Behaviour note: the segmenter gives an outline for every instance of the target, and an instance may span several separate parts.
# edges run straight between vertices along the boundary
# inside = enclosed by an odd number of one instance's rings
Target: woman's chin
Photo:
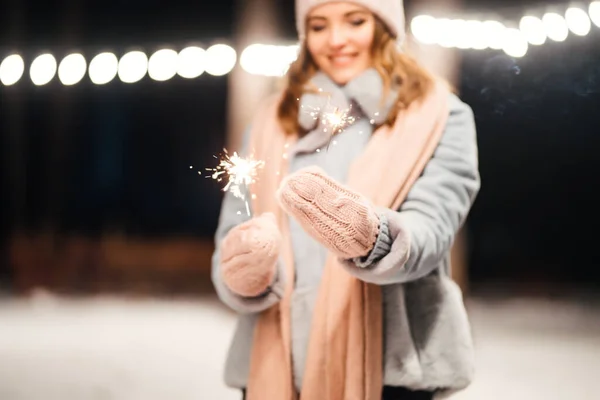
[[[349,66],[344,68],[331,68],[326,71],[324,71],[329,77],[332,80],[337,84],[342,86],[346,84],[362,73],[366,69],[361,67],[355,66]]]

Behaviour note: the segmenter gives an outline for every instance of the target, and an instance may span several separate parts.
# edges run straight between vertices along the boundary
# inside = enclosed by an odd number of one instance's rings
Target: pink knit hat
[[[403,4],[403,0],[348,0],[348,2],[357,4],[367,8],[382,20],[387,26],[398,41],[403,41],[405,21]],[[296,0],[296,23],[298,32],[301,39],[305,38],[305,26],[307,16],[311,9],[322,4],[342,1],[346,0]]]

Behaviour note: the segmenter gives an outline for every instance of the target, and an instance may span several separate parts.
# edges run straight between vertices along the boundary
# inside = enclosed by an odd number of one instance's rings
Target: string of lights
[[[68,54],[58,62],[55,56],[50,53],[40,54],[31,61],[28,68],[28,75],[33,85],[42,86],[57,78],[65,86],[75,85],[83,80],[87,74],[91,82],[97,85],[106,85],[117,78],[126,83],[136,83],[147,76],[156,81],[166,81],[177,76],[188,79],[197,78],[205,73],[214,76],[223,76],[231,72],[239,62],[242,69],[250,74],[266,76],[283,76],[297,55],[298,44],[280,45],[254,44],[244,49],[239,55],[230,45],[219,43],[205,49],[198,46],[190,46],[177,51],[173,49],[158,49],[149,56],[144,52],[139,50],[128,52],[119,57],[115,53],[107,52],[94,55],[89,62],[82,53]],[[425,45],[432,45],[463,50],[481,50],[490,49],[504,52],[514,58],[524,57],[531,46],[540,46],[549,41],[564,42],[570,35],[585,36],[589,34],[594,25],[600,29],[600,0],[596,0],[586,6],[567,6],[562,13],[551,7],[534,12],[529,12],[518,21],[506,21],[487,17],[483,14],[452,18],[422,14],[413,18],[410,23],[410,32],[417,41]],[[6,56],[0,64],[0,85],[11,86],[23,80],[26,72],[26,61],[18,52]]]

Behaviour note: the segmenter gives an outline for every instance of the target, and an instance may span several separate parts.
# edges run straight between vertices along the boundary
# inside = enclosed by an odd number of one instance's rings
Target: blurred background
[[[224,358],[236,317],[216,300],[209,276],[211,256],[223,185],[198,173],[216,165],[214,154],[239,148],[240,137],[261,98],[277,89],[297,49],[292,0],[224,0],[214,3],[173,0],[109,0],[97,3],[72,0],[1,0],[0,7],[0,400],[109,399],[240,399],[239,391],[224,388],[221,377]],[[600,2],[488,0],[407,0],[407,51],[454,84],[461,98],[473,108],[478,128],[482,190],[453,248],[454,278],[463,287],[477,345],[478,374],[475,383],[455,399],[598,399],[597,378],[600,367],[600,265],[598,254],[600,216],[597,198],[600,164]]]

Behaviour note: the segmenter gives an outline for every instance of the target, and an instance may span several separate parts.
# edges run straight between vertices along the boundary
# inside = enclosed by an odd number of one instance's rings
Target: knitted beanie
[[[405,20],[403,4],[403,0],[350,0],[348,1],[367,8],[383,21],[394,36],[401,42],[404,36]],[[309,12],[315,7],[327,3],[338,2],[341,0],[296,0],[296,24],[300,39],[304,39],[306,33],[305,31],[306,19]]]

